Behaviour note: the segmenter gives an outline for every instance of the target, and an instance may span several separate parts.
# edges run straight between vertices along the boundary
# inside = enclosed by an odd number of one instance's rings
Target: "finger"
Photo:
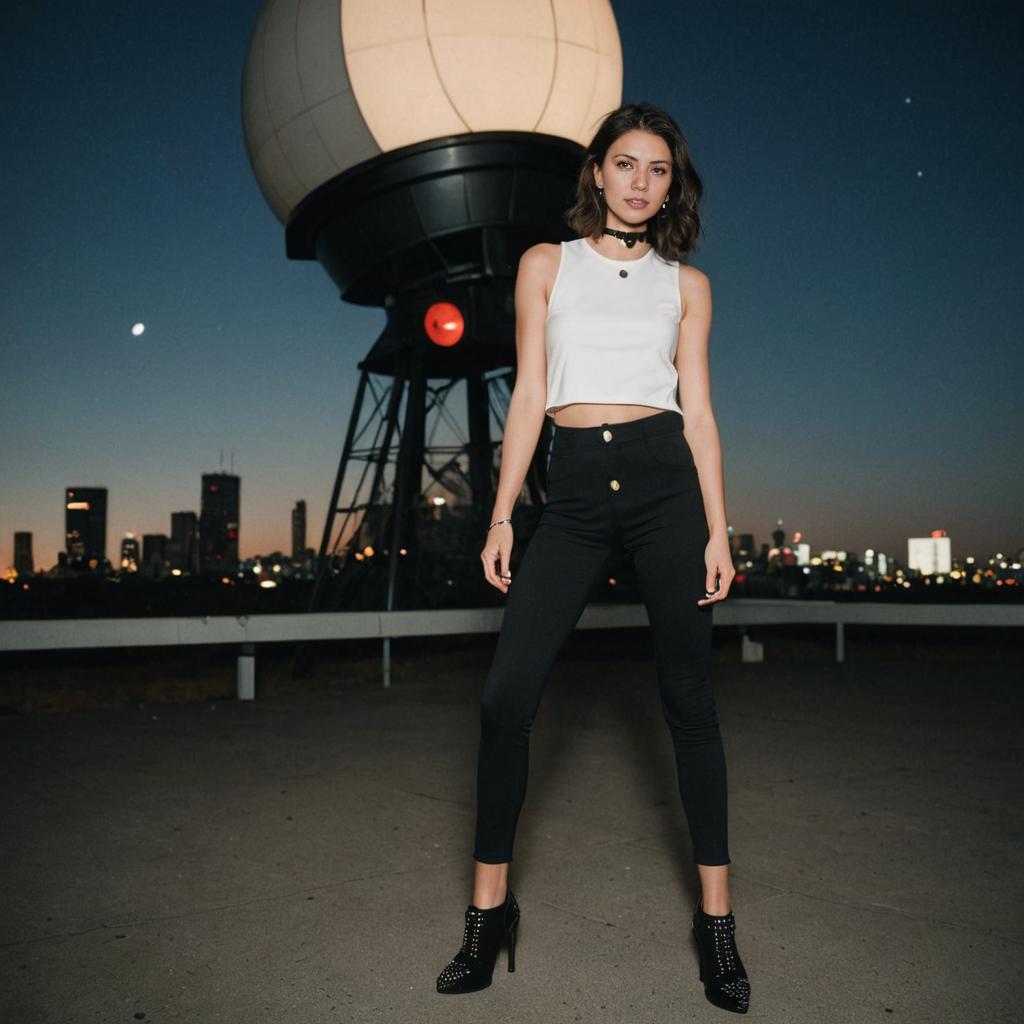
[[[486,549],[481,555],[485,580],[493,586],[500,589],[500,582],[495,575],[494,570],[495,554]]]
[[[727,588],[724,591],[721,586],[721,579],[715,581],[715,585],[706,589],[704,596],[696,601],[700,605],[707,604],[722,600],[726,596]]]
[[[484,567],[485,579],[493,586],[504,594],[508,590],[507,581],[500,579],[497,574],[497,567],[500,562],[500,549],[498,550],[488,550],[484,552]]]

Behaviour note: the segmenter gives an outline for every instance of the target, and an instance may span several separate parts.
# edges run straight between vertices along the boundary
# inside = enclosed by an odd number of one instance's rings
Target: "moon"
[[[139,322],[139,323],[134,324],[131,330],[132,331],[132,335],[137,337],[143,334],[145,327],[144,323]]]

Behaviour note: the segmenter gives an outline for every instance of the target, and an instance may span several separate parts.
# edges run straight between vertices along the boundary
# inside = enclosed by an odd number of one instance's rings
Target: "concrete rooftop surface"
[[[490,989],[457,997],[437,994],[434,979],[459,947],[471,890],[479,695],[495,641],[395,643],[392,688],[379,686],[379,656],[337,657],[316,666],[317,685],[272,686],[288,667],[259,655],[256,701],[210,698],[1,717],[4,761],[0,1016],[4,1022],[272,1022],[628,1024],[739,1019],[705,1001],[690,926],[698,882],[644,631],[578,632],[571,637],[549,681],[532,734],[529,786],[510,875],[522,911],[514,974],[502,949]],[[745,665],[730,646],[716,645],[714,681],[728,765],[732,896],[738,946],[752,982],[750,1020],[796,1024],[863,1022],[1015,1022],[1022,1019],[1022,668],[1019,656],[989,656],[985,647],[875,651],[850,640],[845,664],[814,648]]]

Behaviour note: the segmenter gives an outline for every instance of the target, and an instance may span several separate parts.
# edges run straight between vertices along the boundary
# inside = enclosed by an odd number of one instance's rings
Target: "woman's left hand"
[[[698,605],[705,605],[724,600],[728,593],[732,581],[735,575],[727,537],[720,535],[711,537],[705,549],[705,562],[707,571],[705,585],[707,595],[714,591],[714,595],[703,597],[697,601]]]

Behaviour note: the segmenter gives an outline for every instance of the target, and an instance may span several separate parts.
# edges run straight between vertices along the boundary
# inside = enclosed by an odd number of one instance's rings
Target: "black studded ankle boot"
[[[495,964],[502,942],[507,938],[508,946],[508,972],[514,972],[516,933],[521,912],[513,893],[509,888],[504,903],[492,908],[482,910],[471,904],[466,908],[464,934],[462,947],[437,978],[437,991],[446,994],[461,994],[480,990],[490,985]]]
[[[747,1013],[749,1006],[750,984],[735,943],[735,921],[732,911],[723,916],[709,915],[702,910],[702,896],[698,901],[692,925],[700,956],[700,978],[704,983],[706,997],[713,1004],[723,1009],[739,1013]]]

